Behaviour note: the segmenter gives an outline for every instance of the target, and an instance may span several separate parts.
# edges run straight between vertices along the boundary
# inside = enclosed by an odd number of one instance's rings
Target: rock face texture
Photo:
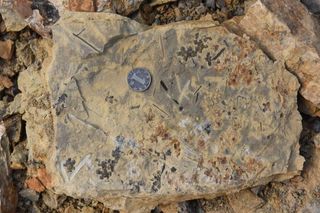
[[[300,93],[304,98],[318,108],[320,107],[320,77],[319,73],[320,67],[320,41],[319,36],[320,32],[319,27],[306,8],[297,0],[281,0],[277,1],[271,0],[256,0],[247,10],[245,16],[232,19],[227,25],[229,29],[231,29],[238,34],[246,34],[260,46],[269,57],[275,60],[284,62],[287,69],[298,77],[301,84]],[[314,115],[312,110],[309,114]]]
[[[8,139],[5,134],[5,129],[4,125],[0,123],[0,212],[3,213],[8,213],[15,212],[16,207],[17,203],[17,195],[11,179],[11,172],[9,168],[9,162],[8,164],[9,156],[9,143]]]
[[[41,159],[45,164],[46,187],[54,187],[55,192],[77,197],[98,199],[113,209],[125,209],[142,213],[158,204],[204,197],[212,197],[275,180],[287,179],[298,173],[302,168],[303,161],[298,150],[298,142],[301,129],[300,115],[297,110],[296,97],[299,86],[297,79],[279,63],[275,63],[246,36],[242,37],[210,22],[184,22],[160,27],[148,28],[128,19],[112,14],[66,13],[53,28],[53,47],[48,68],[38,73],[24,72],[19,83],[23,99],[38,100],[26,114],[30,159]],[[146,92],[133,92],[127,83],[127,75],[133,69],[140,67],[148,69],[152,77],[151,87]],[[32,81],[43,85],[40,90],[32,92]],[[52,111],[48,110],[48,96]],[[25,92],[29,84],[31,92]],[[31,128],[38,129],[32,135]],[[40,123],[48,128],[39,128]],[[53,131],[48,129],[53,124]],[[42,98],[45,104],[40,104]]]

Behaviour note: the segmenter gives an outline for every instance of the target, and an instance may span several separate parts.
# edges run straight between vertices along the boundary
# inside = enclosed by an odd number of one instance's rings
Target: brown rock
[[[41,182],[37,177],[30,177],[32,178],[28,178],[25,182],[26,186],[31,189],[37,192],[41,192],[45,191],[46,188],[44,186]]]
[[[9,77],[2,75],[0,75],[0,91],[4,89],[4,88],[8,88],[7,89],[13,86],[13,84]]]
[[[13,7],[16,12],[18,12],[19,15],[24,19],[25,19],[31,16],[32,15],[32,11],[31,7],[32,1],[28,0],[14,0],[13,3],[14,1]]]
[[[10,168],[15,170],[20,169],[26,169],[27,159],[28,152],[25,146],[26,146],[26,141],[22,142],[19,143],[19,144],[15,146],[13,151],[10,156]]]
[[[262,205],[263,205],[263,200],[260,198],[250,190],[244,190],[237,193],[227,196],[229,203],[233,210],[237,213],[255,213],[258,208]]]
[[[13,52],[13,46],[14,42],[10,40],[6,40],[4,41],[0,41],[0,57],[6,60],[10,60],[12,56]]]
[[[301,84],[300,93],[304,98],[316,106],[320,107],[320,77],[319,73],[320,67],[319,47],[320,39],[317,35],[316,29],[319,27],[306,8],[297,0],[257,0],[249,6],[245,16],[236,18],[228,22],[227,27],[238,34],[246,34],[259,45],[262,50],[273,60],[282,61],[288,70],[293,73],[298,77]]]
[[[71,11],[90,12],[92,12],[96,11],[96,9],[95,0],[69,0],[69,8],[67,8]]]
[[[17,194],[11,178],[11,169],[10,171],[8,160],[9,162],[9,143],[8,139],[5,134],[5,128],[3,124],[0,124],[0,212],[3,213],[10,213],[15,212],[16,207],[17,203]]]

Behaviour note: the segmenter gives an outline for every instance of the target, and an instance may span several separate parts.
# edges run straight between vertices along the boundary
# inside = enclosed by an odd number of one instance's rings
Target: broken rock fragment
[[[5,128],[3,124],[4,123],[0,123],[0,212],[3,213],[8,213],[15,212],[16,207],[17,203],[17,196],[14,185],[13,185],[11,177],[11,171],[9,167],[9,141],[5,134]]]
[[[72,11],[88,12],[92,12],[96,11],[96,7],[95,2],[94,0],[69,0],[69,10]]]
[[[256,0],[248,8],[245,16],[232,19],[227,25],[230,30],[240,35],[245,33],[273,60],[280,61],[285,64],[287,70],[295,74],[298,78],[301,84],[300,93],[303,97],[317,107],[320,108],[320,77],[319,73],[320,67],[320,38],[318,35],[320,32],[318,24],[299,0]],[[309,114],[314,115],[310,111]]]
[[[10,60],[12,56],[13,52],[13,46],[14,42],[10,40],[6,40],[4,41],[0,41],[0,58],[7,60]],[[5,77],[0,77],[3,78]]]
[[[35,105],[32,110],[26,109],[27,128],[30,160],[41,158],[45,166],[35,178],[47,183],[45,188],[54,187],[56,193],[77,197],[97,199],[113,209],[122,209],[134,212],[144,212],[161,203],[175,202],[204,197],[209,198],[272,181],[287,179],[299,173],[302,168],[303,159],[299,155],[299,139],[301,128],[301,119],[297,109],[296,96],[299,85],[297,79],[279,63],[275,63],[249,39],[235,34],[222,26],[216,26],[211,22],[205,21],[178,23],[159,27],[149,28],[121,16],[105,13],[66,13],[53,28],[53,47],[47,68],[41,72],[46,82],[40,80],[43,90],[47,87],[51,109]],[[128,73],[135,68],[143,68],[151,74],[152,82],[146,92],[134,92],[127,83]],[[25,87],[35,73],[25,72],[18,84]],[[36,128],[40,119],[54,125],[53,131]],[[29,134],[32,127],[39,130],[39,134]],[[24,99],[36,95],[22,92]],[[142,84],[146,81],[135,75],[136,80]]]

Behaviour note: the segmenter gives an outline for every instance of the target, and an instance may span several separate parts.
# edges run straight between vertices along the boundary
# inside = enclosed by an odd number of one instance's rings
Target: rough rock
[[[22,141],[24,142],[21,142],[17,145],[15,146],[13,151],[10,156],[10,168],[15,170],[20,169],[26,169],[27,161],[28,152],[26,149],[26,141]]]
[[[93,12],[96,11],[96,7],[95,2],[94,0],[69,0],[69,8],[67,8],[71,11],[89,12]]]
[[[0,91],[6,88],[8,89],[9,88],[13,86],[13,82],[11,81],[9,77],[2,75],[0,75]],[[0,44],[0,49],[1,47],[1,42]]]
[[[120,209],[144,212],[161,203],[175,202],[203,197],[212,197],[275,180],[287,179],[299,173],[302,168],[303,161],[299,154],[299,136],[301,128],[301,119],[297,109],[296,96],[299,85],[297,79],[279,63],[275,63],[251,41],[245,36],[241,37],[220,26],[216,26],[208,21],[186,22],[152,28],[148,28],[126,18],[111,14],[79,13],[66,13],[53,28],[53,49],[43,72],[24,71],[18,81],[25,102],[32,103],[30,107],[24,107],[26,111],[24,117],[27,121],[28,144],[30,152],[30,159],[41,159],[46,167],[35,171],[32,181],[39,180],[48,188],[53,187],[57,193],[77,197],[97,199],[113,209]],[[144,93],[137,93],[129,89],[126,80],[128,71],[137,67],[145,67],[152,73],[152,87]]]
[[[6,40],[4,41],[0,41],[0,58],[7,60],[10,60],[12,56],[14,48],[13,47],[14,42],[10,40]],[[2,76],[1,75],[0,83],[2,82],[4,77]],[[0,87],[1,89],[1,84]]]
[[[1,122],[0,127],[0,212],[3,213],[8,213],[15,212],[16,207],[17,203],[17,196],[11,177],[11,172],[10,170],[8,160],[9,162],[9,143],[8,139],[5,134],[5,128],[3,124]]]
[[[119,14],[126,16],[127,16],[138,10],[140,6],[144,1],[145,0],[115,0],[111,1],[111,6],[113,10],[114,11]]]
[[[24,19],[20,15],[14,8],[14,6],[13,1],[9,0],[3,0],[1,1],[0,2],[0,12],[5,23],[6,29],[8,31],[20,31],[27,26],[27,24]]]
[[[320,14],[320,0],[301,0],[302,3],[306,5],[309,10],[313,13],[318,14]]]
[[[238,34],[246,34],[259,45],[262,50],[273,60],[282,61],[288,70],[296,75],[301,83],[300,94],[314,105],[320,108],[320,77],[319,73],[320,67],[320,59],[319,55],[320,51],[320,29],[318,24],[305,7],[297,0],[257,0],[249,6],[245,16],[235,18],[227,23],[228,28]]]

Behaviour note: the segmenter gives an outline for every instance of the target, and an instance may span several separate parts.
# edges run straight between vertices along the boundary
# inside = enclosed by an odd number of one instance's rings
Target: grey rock
[[[301,0],[302,3],[306,5],[306,6],[311,12],[316,14],[320,14],[320,0]]]
[[[51,191],[48,191],[48,190],[42,194],[42,198],[45,204],[52,209],[56,209],[58,206],[58,195],[57,195]]]
[[[17,145],[14,147],[13,151],[10,156],[10,165],[11,169],[25,169],[27,164],[27,161],[28,151],[26,148],[26,141],[22,141],[24,142],[21,142]]]
[[[20,196],[29,200],[33,202],[37,202],[39,199],[39,194],[35,191],[31,189],[24,189],[20,191],[19,194]]]
[[[0,123],[0,212],[3,213],[8,213],[15,212],[16,207],[17,203],[17,194],[14,186],[12,182],[11,173],[11,169],[10,171],[8,160],[9,162],[9,141],[6,135],[5,134],[5,128],[3,124],[4,123]]]

